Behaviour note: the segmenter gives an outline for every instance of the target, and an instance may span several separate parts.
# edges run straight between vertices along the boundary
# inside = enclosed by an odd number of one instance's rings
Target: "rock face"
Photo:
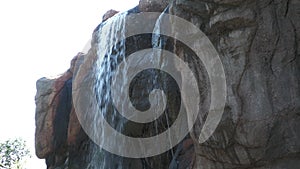
[[[36,133],[35,137],[36,147],[36,155],[40,158],[45,158],[48,168],[53,168],[67,166],[66,161],[70,160],[78,162],[83,161],[81,155],[85,156],[85,150],[81,150],[80,147],[84,146],[85,142],[88,142],[88,138],[82,130],[72,105],[72,79],[74,72],[77,68],[76,64],[83,59],[83,54],[81,52],[72,60],[70,69],[59,77],[51,79],[45,78],[39,79],[37,82],[36,107]]]
[[[102,21],[106,21],[108,19],[112,17],[118,13],[119,13],[119,11],[113,10],[112,9],[108,11],[103,15]]]
[[[227,100],[222,119],[217,129],[209,140],[202,144],[198,143],[197,139],[206,116],[205,110],[210,102],[202,101],[203,112],[190,135],[171,151],[155,157],[143,159],[132,159],[124,158],[102,151],[90,140],[81,127],[77,118],[72,101],[72,81],[84,59],[88,57],[94,57],[97,52],[97,36],[95,32],[99,29],[100,25],[95,30],[90,51],[86,54],[79,53],[72,61],[70,69],[58,78],[52,79],[43,78],[37,81],[36,108],[36,155],[40,158],[46,159],[47,167],[51,169],[62,168],[80,169],[85,168],[99,168],[101,162],[106,161],[105,168],[117,168],[116,162],[124,169],[135,168],[183,169],[187,168],[200,169],[298,169],[300,165],[300,30],[300,0],[255,0],[251,1],[239,0],[185,0],[161,1],[141,0],[139,6],[133,9],[134,12],[151,11],[162,11],[168,6],[170,13],[188,20],[201,29],[209,38],[219,53],[226,74],[227,92]],[[136,37],[132,47],[147,45],[147,39]],[[180,57],[185,58],[187,53],[182,52],[183,46],[176,46],[175,53]],[[194,70],[206,77],[202,64],[195,64]],[[105,21],[118,12],[111,10],[103,17]],[[200,88],[204,94],[209,92],[209,87]],[[205,94],[203,100],[209,99]]]
[[[160,12],[164,10],[168,5],[169,4],[169,0],[140,0],[139,3],[138,7],[140,11],[147,12]]]
[[[300,75],[300,51],[300,17],[299,12],[300,2],[295,0],[287,1],[265,1],[261,0],[251,1],[243,1],[231,0],[221,1],[213,0],[205,2],[193,0],[175,0],[171,6],[171,13],[184,18],[199,26],[210,39],[219,52],[226,74],[228,96],[223,118],[217,130],[210,140],[196,148],[198,168],[211,169],[228,168],[249,168],[253,169],[280,168],[297,169],[300,165],[300,141],[300,132],[295,130],[300,126],[299,118],[300,104]],[[196,135],[200,133],[195,130]]]

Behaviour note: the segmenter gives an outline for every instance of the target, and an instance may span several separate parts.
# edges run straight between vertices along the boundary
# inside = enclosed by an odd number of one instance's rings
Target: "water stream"
[[[128,67],[126,59],[131,48],[137,48],[130,43],[137,41],[136,39],[142,39],[150,44],[152,48],[163,49],[164,47],[165,39],[160,37],[160,26],[161,22],[160,17],[158,18],[152,35],[138,35],[134,37],[125,37],[126,27],[126,16],[129,14],[125,12],[117,15],[102,24],[98,32],[97,60],[94,67],[94,71],[96,79],[95,84],[95,93],[97,93],[97,101],[101,113],[95,115],[93,126],[95,131],[101,129],[106,124],[98,122],[100,118],[104,117],[108,124],[117,131],[129,137],[141,137],[145,138],[159,134],[169,128],[176,117],[172,112],[178,108],[177,104],[181,101],[175,98],[174,91],[180,90],[174,84],[171,88],[169,82],[176,83],[174,80],[163,72],[155,69],[148,69],[137,74],[137,76],[130,82],[126,75],[127,72],[123,72],[122,81],[125,83],[130,83],[129,89],[118,86],[118,93],[128,92],[131,98],[126,98],[120,97],[115,100],[123,106],[128,106],[129,101],[138,111],[144,111],[148,109],[152,106],[169,105],[170,108],[165,110],[162,115],[154,121],[145,124],[131,121],[127,118],[123,117],[121,112],[116,109],[112,98],[112,86],[115,82],[112,78],[115,74],[118,66],[122,63]],[[169,164],[173,157],[175,152],[171,150],[158,156],[146,158],[125,158],[106,151],[103,149],[98,152],[94,152],[92,156],[97,156],[96,160],[90,167],[105,169],[133,169],[160,168],[169,168]],[[103,144],[109,144],[117,147],[120,151],[128,151],[128,145],[120,140],[110,139],[108,143],[104,143],[105,139],[103,139]],[[155,103],[149,102],[153,90],[162,90],[166,97],[158,98]],[[101,132],[95,132],[95,137],[106,138],[117,138],[117,135],[102,130]],[[150,146],[154,149],[158,148],[160,143],[158,139],[157,141]],[[177,102],[173,103],[168,102],[167,98],[172,98]],[[152,57],[160,57],[161,53],[153,53]],[[138,149],[144,149],[143,145],[133,145]],[[160,62],[159,65],[164,66],[164,62]],[[111,26],[104,26],[107,24]]]

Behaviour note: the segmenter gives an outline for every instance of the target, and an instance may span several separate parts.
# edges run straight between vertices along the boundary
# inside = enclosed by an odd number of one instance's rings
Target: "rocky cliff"
[[[164,11],[183,18],[191,22],[203,31],[218,51],[226,74],[227,92],[227,98],[222,119],[213,135],[204,144],[199,144],[195,136],[199,136],[202,123],[206,117],[210,90],[208,86],[204,85],[198,88],[204,101],[200,102],[202,114],[190,134],[180,144],[164,154],[148,158],[137,159],[125,158],[115,155],[100,149],[86,134],[78,121],[72,100],[72,83],[80,67],[86,58],[92,58],[97,56],[99,38],[97,34],[101,29],[101,24],[117,13],[117,11],[110,10],[103,18],[103,22],[95,29],[89,52],[85,54],[81,53],[77,54],[71,62],[70,68],[59,77],[52,79],[42,78],[37,81],[36,108],[36,155],[40,158],[45,159],[49,169],[69,169],[98,168],[136,168],[182,169],[186,168],[205,169],[298,169],[300,165],[300,11],[300,1],[296,0],[177,0],[169,1],[147,0],[141,0],[139,5],[128,12],[160,12]],[[186,52],[182,52],[184,47],[175,42],[170,42],[170,46],[164,47],[190,62]],[[142,46],[146,47],[148,43],[147,38],[141,38],[137,36],[126,46],[129,50]],[[201,63],[191,63],[201,82],[207,81],[207,76]],[[144,130],[133,130],[135,127],[128,127],[126,132],[143,135],[146,130],[151,131],[151,125]],[[138,81],[136,90],[132,93],[141,93],[139,89],[144,84]],[[170,104],[172,108],[176,109],[176,104]]]

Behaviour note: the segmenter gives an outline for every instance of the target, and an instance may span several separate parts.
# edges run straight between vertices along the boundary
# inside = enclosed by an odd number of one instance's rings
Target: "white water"
[[[105,124],[98,126],[99,124],[97,120],[100,116],[104,116],[116,124],[115,127],[122,131],[123,126],[124,122],[118,122],[118,119],[115,119],[115,111],[110,110],[110,107],[108,107],[108,103],[111,102],[110,93],[110,79],[113,74],[112,68],[110,65],[111,61],[116,64],[118,58],[125,59],[125,22],[127,13],[125,12],[114,16],[105,22],[104,24],[111,25],[101,27],[98,33],[98,45],[97,54],[98,58],[96,64],[96,70],[93,71],[96,73],[96,92],[99,97],[99,102],[101,106],[101,114],[97,114],[95,118],[94,127],[95,132]],[[114,168],[118,169],[122,169],[123,159],[115,156],[103,151],[101,154],[103,157],[96,167],[101,169]],[[101,132],[100,138],[108,137],[109,133]],[[111,144],[114,144],[114,140],[111,140]],[[122,149],[122,145],[115,145],[118,146]],[[107,144],[106,142],[102,144]],[[105,88],[106,90],[102,90]]]
[[[161,37],[161,28],[163,15],[167,12],[168,8],[165,8],[165,9],[162,13],[157,20],[153,31],[152,42],[152,46],[153,48],[157,48],[162,49],[160,52],[160,53],[153,54],[153,56],[157,56],[161,57],[162,53],[161,51],[162,51],[164,46],[163,46],[165,42]],[[170,124],[168,116],[165,111],[164,115],[165,114],[167,125],[169,129],[170,125]],[[164,103],[161,104],[166,104],[166,100],[164,99],[163,99],[160,101]],[[174,152],[172,148],[171,151],[172,156],[174,156]],[[169,143],[172,144],[171,138],[169,136]],[[164,63],[158,63],[162,66],[164,66]],[[156,128],[156,132],[158,132],[157,129],[157,125]],[[168,135],[171,136],[171,134]],[[171,145],[172,147],[174,146],[172,145]]]
[[[96,73],[96,92],[98,96],[98,102],[101,107],[101,114],[97,114],[95,118],[95,123],[92,124],[95,131],[103,127],[104,124],[97,123],[97,119],[102,118],[99,116],[105,116],[112,124],[115,129],[119,131],[123,131],[127,120],[117,118],[116,115],[117,112],[110,107],[109,103],[111,104],[112,100],[110,95],[111,83],[115,83],[111,79],[115,72],[114,67],[118,65],[119,61],[116,60],[121,60],[126,63],[125,52],[126,52],[125,43],[125,35],[126,27],[125,29],[126,17],[127,13],[121,13],[108,20],[107,21],[110,26],[105,26],[101,27],[98,33],[98,41],[97,56],[98,56],[94,72]],[[132,163],[136,164],[134,159],[130,160],[126,159],[124,162],[124,158],[111,154],[103,150],[100,154],[101,154],[102,158],[100,162],[93,165],[98,168],[103,169],[111,168],[115,169],[124,169],[131,168]],[[162,49],[164,41],[158,35],[160,34],[161,16],[157,20],[154,30],[153,29],[152,44],[153,48],[157,48]],[[117,146],[120,150],[120,151],[125,150],[125,143],[121,144],[113,139],[111,139],[109,143],[102,143],[105,144],[109,144]],[[97,136],[103,138],[109,137],[114,138],[111,133],[101,132],[94,132],[101,135]],[[166,100],[163,96],[163,98],[159,100],[157,104],[162,104],[166,105]],[[155,126],[156,132],[153,133],[158,133],[159,123],[155,120]],[[152,83],[159,83],[160,78],[158,80],[156,75],[152,81]],[[129,79],[126,78],[126,72],[123,71],[124,75],[122,80],[125,82]],[[167,126],[170,127],[168,116],[165,112],[165,116],[167,120]],[[129,92],[128,89],[121,88],[119,92]],[[161,143],[158,141],[152,145],[154,149],[155,147]],[[123,98],[118,98],[117,102],[125,102]],[[157,53],[152,55],[152,57],[162,55]],[[161,65],[159,66],[164,66],[164,63],[155,63]],[[171,151],[172,156],[175,154]],[[170,142],[171,144],[171,138],[169,138]],[[122,106],[128,106],[127,104]],[[93,154],[98,155],[99,153]]]

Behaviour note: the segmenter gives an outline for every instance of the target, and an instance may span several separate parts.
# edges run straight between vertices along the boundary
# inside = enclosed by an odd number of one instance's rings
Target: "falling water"
[[[111,105],[110,91],[111,85],[111,78],[114,72],[114,69],[118,62],[118,60],[125,60],[125,22],[127,13],[125,12],[117,15],[104,22],[98,33],[98,41],[97,56],[96,67],[94,71],[96,75],[96,80],[95,89],[98,97],[97,98],[102,114],[97,114],[95,118],[94,129],[96,131],[104,125],[97,122],[97,120],[101,116],[105,117],[116,130],[121,131],[125,122],[124,120],[122,121],[116,118],[116,111],[112,110]],[[101,162],[99,162],[97,168],[103,169],[112,168],[121,169],[123,164],[123,158],[117,156],[109,153],[102,149],[100,154],[102,157]],[[107,137],[107,133],[103,132],[94,132],[101,135],[96,137],[102,138]],[[121,149],[123,145],[115,145],[120,147]],[[111,25],[106,27],[105,24]],[[111,140],[112,142],[115,140]]]
[[[126,64],[126,27],[125,27],[127,12],[115,16],[103,23],[98,32],[97,60],[95,64],[94,69],[96,80],[94,85],[95,87],[95,91],[101,112],[95,116],[93,126],[94,130],[97,131],[104,125],[97,122],[101,115],[115,130],[128,136],[132,135],[136,137],[141,136],[148,137],[143,134],[147,129],[150,136],[158,134],[165,130],[171,126],[171,121],[174,115],[169,114],[172,110],[172,109],[164,111],[163,117],[150,124],[143,125],[143,124],[129,122],[129,120],[120,116],[119,112],[115,109],[111,96],[111,84],[115,82],[111,79],[114,75],[117,67],[122,61]],[[140,169],[156,167],[157,168],[168,168],[170,160],[172,160],[174,153],[172,150],[161,155],[154,157],[143,159],[133,159],[121,157],[110,153],[104,150],[100,150],[100,152],[95,153],[94,156],[101,156],[101,158],[95,158],[101,161],[94,162],[91,166],[102,169],[126,169],[133,168]],[[152,79],[147,81],[151,85],[144,85],[151,88],[141,90],[139,94],[148,93],[149,98],[149,90],[158,89],[167,91],[163,92],[169,97],[173,96],[174,89],[169,88],[171,79],[157,70],[149,70],[148,72],[149,76],[143,75],[140,77],[151,77]],[[160,31],[161,17],[158,17],[150,42],[153,48],[163,49],[165,46],[164,44],[166,39],[159,35]],[[101,132],[95,132],[96,136],[101,138],[112,137],[113,139],[112,133]],[[115,140],[111,139],[109,144],[117,146],[121,151],[124,149],[125,143],[121,144],[116,144]],[[156,104],[165,104],[169,103],[164,98],[160,98]],[[129,80],[126,77],[126,72],[121,72],[125,75],[122,80],[125,82]],[[129,92],[129,89],[120,88],[120,92]],[[161,53],[152,54],[152,57],[159,57]],[[123,98],[118,98],[117,102],[125,102]],[[160,144],[158,140],[156,143],[153,143],[153,148]],[[165,63],[156,63],[163,67]],[[111,26],[104,26],[107,24]],[[143,102],[148,103],[148,101]]]
[[[158,51],[154,54],[153,53],[154,58],[156,56],[161,57],[163,53],[162,52],[162,51],[166,44],[166,40],[167,41],[165,37],[161,35],[161,26],[163,23],[162,19],[165,14],[168,13],[169,8],[167,7],[158,18],[155,25],[153,32],[152,39],[152,47],[155,48],[161,49],[162,50]],[[169,128],[170,126],[169,118],[166,111],[165,110],[164,114],[166,118],[167,127]],[[159,80],[156,75],[155,78],[155,83],[159,83]],[[168,84],[164,83],[166,82],[162,80],[162,82],[164,86],[164,88],[166,88]],[[174,153],[172,148],[171,150],[172,158],[174,155]],[[157,63],[162,66],[160,67],[164,66],[164,64],[163,62],[161,63]],[[171,138],[169,138],[170,145],[171,144],[172,144]],[[162,100],[161,102],[166,102],[166,100]],[[156,129],[157,131],[157,127],[156,125]],[[170,146],[174,147],[173,146],[173,145]]]

